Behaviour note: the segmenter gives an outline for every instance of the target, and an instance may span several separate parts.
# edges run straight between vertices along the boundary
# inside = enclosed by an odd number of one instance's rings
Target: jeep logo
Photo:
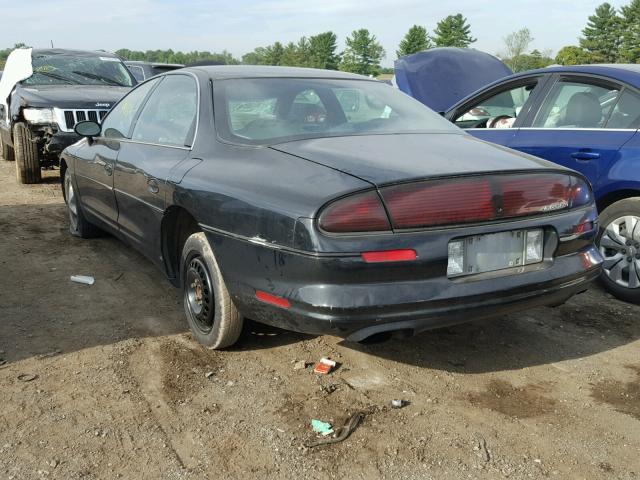
[[[96,103],[95,106],[96,107],[110,108],[110,104],[108,103]]]

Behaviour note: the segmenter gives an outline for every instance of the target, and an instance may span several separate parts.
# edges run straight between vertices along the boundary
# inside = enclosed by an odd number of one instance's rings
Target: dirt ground
[[[237,347],[227,351],[207,351],[196,344],[187,329],[177,291],[142,257],[112,237],[86,241],[70,237],[56,171],[41,185],[17,186],[12,163],[0,161],[0,364],[0,479],[201,479],[212,478],[373,479],[640,479],[640,307],[617,301],[596,287],[556,309],[536,309],[520,314],[426,333],[413,338],[366,345],[345,344],[335,337],[311,337],[249,323]],[[314,437],[309,424],[312,417],[340,425],[356,411],[365,412],[364,420],[345,442],[307,449],[302,445]],[[324,378],[294,367],[297,361],[311,362],[328,355],[341,363],[339,369]],[[97,280],[92,287],[69,282],[72,274],[91,274]],[[405,399],[409,404],[401,409],[389,408],[392,399]]]

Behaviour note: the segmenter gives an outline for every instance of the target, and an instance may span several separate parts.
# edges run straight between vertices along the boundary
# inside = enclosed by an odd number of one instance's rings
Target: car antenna
[[[50,42],[51,42],[51,47],[53,50],[54,47],[52,39]]]

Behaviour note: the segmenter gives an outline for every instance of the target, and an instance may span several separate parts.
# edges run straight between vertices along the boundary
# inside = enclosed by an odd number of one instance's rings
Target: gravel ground
[[[339,338],[306,336],[249,323],[237,347],[226,351],[208,351],[198,346],[188,332],[177,292],[148,261],[111,236],[88,241],[70,237],[56,172],[49,172],[42,185],[17,186],[12,163],[0,162],[0,479],[204,479],[209,478],[376,479],[640,479],[640,308],[611,298],[596,286],[557,309],[536,309],[519,314],[425,333],[413,338],[363,345],[344,344]],[[366,417],[346,441],[307,449],[304,444],[315,438],[309,424],[313,417],[339,426],[357,411]],[[300,360],[310,363],[329,355],[341,364],[328,376],[313,375],[311,367],[300,368]],[[69,282],[71,274],[92,274],[97,280],[92,287]],[[407,400],[405,408],[391,409],[391,399]]]

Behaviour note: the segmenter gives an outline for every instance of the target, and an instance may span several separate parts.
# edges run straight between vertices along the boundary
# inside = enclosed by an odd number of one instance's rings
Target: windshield
[[[376,81],[297,78],[261,78],[224,80],[215,82],[216,127],[221,138],[236,143],[253,144],[273,144],[294,140],[332,136],[435,132],[459,132],[458,128],[433,111],[401,92],[385,84]]]
[[[32,54],[33,75],[21,82],[25,85],[62,85],[66,84],[87,85],[107,85],[131,87],[135,83],[124,65],[118,58],[106,56],[91,55],[83,56],[61,55],[44,55]]]

